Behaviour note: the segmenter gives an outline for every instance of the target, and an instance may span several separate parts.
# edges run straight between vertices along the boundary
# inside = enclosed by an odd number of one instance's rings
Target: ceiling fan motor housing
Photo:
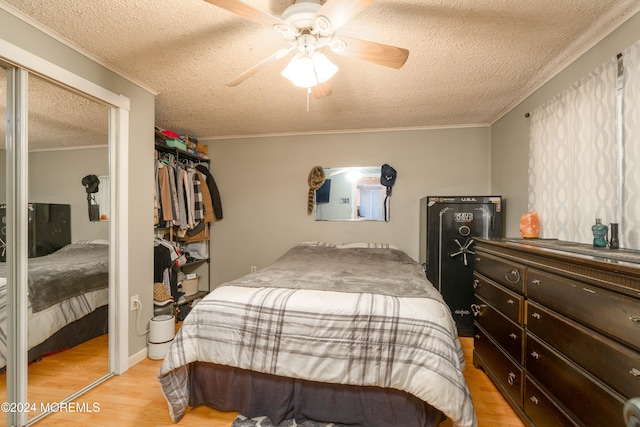
[[[282,15],[282,19],[294,27],[300,29],[312,29],[314,26],[316,13],[320,9],[321,5],[319,0],[298,0],[297,2],[286,9]]]

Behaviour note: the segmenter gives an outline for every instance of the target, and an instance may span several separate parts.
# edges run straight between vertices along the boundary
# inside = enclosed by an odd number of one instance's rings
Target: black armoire
[[[474,237],[490,238],[495,237],[502,237],[502,216],[504,208],[501,196],[429,196],[420,200],[420,237],[419,260],[425,269],[427,277],[441,294],[450,308],[460,336],[473,336],[474,327],[471,306],[473,302]]]

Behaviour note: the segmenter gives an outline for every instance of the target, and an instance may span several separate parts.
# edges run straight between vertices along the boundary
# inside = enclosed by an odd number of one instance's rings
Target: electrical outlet
[[[131,296],[130,301],[130,310],[133,311],[137,310],[139,303],[141,306],[140,301],[138,295],[133,295],[135,296]]]
[[[256,266],[251,266],[250,269],[251,273],[255,273],[257,270]]]

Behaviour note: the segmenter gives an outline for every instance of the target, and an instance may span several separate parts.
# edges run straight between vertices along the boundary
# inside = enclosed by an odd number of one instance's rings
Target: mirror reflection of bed
[[[108,374],[109,229],[109,221],[93,222],[88,218],[86,193],[81,183],[82,177],[90,173],[109,178],[109,139],[108,135],[109,109],[104,105],[31,74],[28,87],[29,177],[28,187],[29,207],[28,309],[28,343],[27,396],[29,402],[59,402]],[[0,328],[6,328],[5,304],[6,264],[0,248]],[[0,401],[6,401],[5,340],[0,340]],[[5,116],[6,84],[4,72],[0,68],[0,116]],[[5,171],[6,157],[4,123],[0,132],[3,144],[0,148],[0,171]],[[0,186],[0,205],[6,204],[5,179],[11,179],[2,172],[3,179]],[[35,411],[28,414],[29,420],[39,415],[39,405]],[[6,419],[0,416],[0,426],[6,425]],[[0,216],[4,225],[3,211],[0,206]],[[0,233],[0,238],[5,242],[4,233]],[[57,112],[53,118],[49,111]]]

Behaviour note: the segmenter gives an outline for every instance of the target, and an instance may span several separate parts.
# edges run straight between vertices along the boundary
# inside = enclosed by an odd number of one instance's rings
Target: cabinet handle
[[[520,274],[518,270],[514,269],[504,275],[506,280],[510,283],[514,284],[519,282],[520,280]],[[510,278],[513,277],[513,279]]]
[[[539,401],[535,396],[531,396],[530,399],[531,402],[537,405],[538,403],[539,405]]]
[[[634,322],[639,323],[640,323],[640,316],[638,315],[634,315],[636,316],[631,316],[628,318]]]
[[[480,284],[478,280],[479,279],[474,279],[473,284],[473,288],[476,289],[480,286]]]
[[[514,300],[510,299],[509,298],[506,302],[511,305],[515,304],[514,303]]]
[[[534,350],[531,354],[532,357],[536,359],[539,359],[540,355],[535,351]]]
[[[541,315],[539,313],[535,312],[531,314],[532,317],[539,320],[541,319]]]
[[[472,304],[470,308],[471,308],[472,314],[473,312],[474,317],[480,316],[481,306],[477,304]]]
[[[531,283],[536,285],[540,285],[541,283],[539,279],[535,279],[531,281]]]
[[[519,337],[514,333],[510,333],[512,334],[509,334],[509,337],[515,340]]]
[[[640,377],[640,370],[636,368],[633,368],[628,372],[632,375],[636,377]]]
[[[508,375],[508,377],[507,381],[509,385],[514,385],[516,379],[516,375],[512,372],[511,371]]]

